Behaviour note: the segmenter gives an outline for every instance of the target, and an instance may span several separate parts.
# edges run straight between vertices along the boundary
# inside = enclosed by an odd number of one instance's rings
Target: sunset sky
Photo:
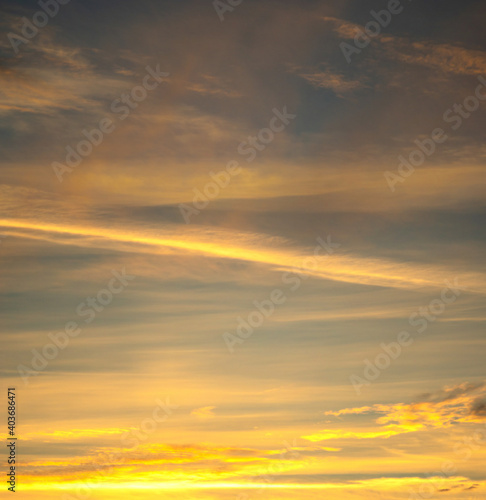
[[[0,7],[0,160],[1,371],[4,400],[2,437],[7,440],[7,388],[17,388],[17,498],[28,500],[228,500],[486,499],[486,376],[485,372],[486,128],[486,3],[481,1],[235,0],[137,0],[48,0],[43,11],[38,2],[3,0]],[[7,471],[6,451],[2,457],[2,475]],[[4,480],[0,498],[10,495]]]

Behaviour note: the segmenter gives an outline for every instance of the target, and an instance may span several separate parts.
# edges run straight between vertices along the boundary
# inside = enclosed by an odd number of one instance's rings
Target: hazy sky
[[[485,224],[486,3],[479,1],[265,1],[49,0],[43,11],[37,2],[5,0],[1,4],[0,128],[1,180],[0,245],[2,317],[2,391],[16,387],[18,419],[18,493],[20,499],[290,499],[333,498],[337,500],[432,498],[457,499],[486,498],[486,379],[484,370],[486,309]]]

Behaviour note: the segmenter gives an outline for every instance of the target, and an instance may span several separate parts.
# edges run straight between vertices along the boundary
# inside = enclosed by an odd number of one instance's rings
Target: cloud
[[[480,50],[429,41],[411,42],[403,38],[387,36],[384,40],[384,47],[385,55],[392,59],[396,59],[406,64],[423,66],[432,70],[439,70],[445,73],[450,73],[456,75],[486,75],[486,53]]]
[[[481,392],[486,389],[486,383],[470,383],[466,382],[455,386],[447,387],[447,386],[440,390],[433,393],[427,393],[419,396],[418,401],[422,402],[441,403],[457,399],[470,394],[473,393]]]
[[[206,407],[198,408],[192,411],[191,414],[192,415],[197,418],[202,420],[211,419],[215,418],[215,416],[213,410],[217,407],[213,406],[208,406]]]
[[[317,278],[371,286],[390,287],[399,289],[444,288],[446,279],[458,277],[461,288],[474,293],[486,293],[484,274],[479,270],[470,268],[460,269],[453,266],[435,263],[403,262],[390,258],[371,257],[350,252],[347,248],[334,247],[332,255],[328,255],[325,247],[320,247],[315,255],[317,243],[310,247],[292,238],[292,231],[288,237],[277,237],[264,232],[255,232],[211,226],[176,224],[128,217],[118,209],[107,206],[92,207],[75,197],[67,200],[58,199],[40,191],[21,188],[6,187],[3,192],[1,207],[4,216],[0,220],[0,234],[65,245],[95,249],[108,249],[124,253],[138,252],[156,255],[203,256],[232,261],[246,262],[265,266],[269,271],[281,273],[298,272]],[[324,234],[319,236],[336,244],[340,244],[333,235]],[[97,215],[101,209],[105,216]],[[310,258],[312,262],[306,265]]]
[[[334,17],[326,16],[321,18],[322,20],[333,25],[333,30],[341,37],[347,39],[353,39],[356,35],[358,31],[363,31],[364,27],[358,24],[354,23],[341,19]]]
[[[142,444],[134,451],[111,448],[98,449],[94,456],[82,457],[72,457],[66,460],[48,461],[39,460],[26,464],[25,476],[30,488],[36,489],[40,480],[35,471],[42,470],[42,479],[54,485],[73,483],[92,479],[94,471],[101,471],[102,475],[109,476],[112,481],[122,483],[134,474],[139,478],[143,478],[146,484],[163,482],[167,488],[172,481],[188,481],[188,475],[192,478],[189,482],[199,483],[224,479],[229,482],[242,483],[258,480],[259,476],[279,474],[304,467],[304,462],[296,458],[279,459],[276,450],[261,450],[249,448],[163,444],[158,444]],[[111,461],[110,457],[119,457]]]
[[[343,429],[323,431],[302,437],[313,442],[338,439],[366,439],[387,438],[403,434],[435,429],[441,429],[460,424],[467,424],[483,422],[485,418],[477,412],[478,396],[483,399],[486,392],[486,383],[474,384],[465,383],[451,387],[447,387],[438,392],[421,397],[419,401],[412,403],[400,403],[388,405],[376,404],[369,406],[342,409],[337,411],[327,411],[324,415],[339,417],[349,415],[362,415],[366,416],[379,415],[374,422],[379,425],[365,430],[351,430]]]
[[[429,39],[415,40],[410,37],[395,35],[388,32],[372,37],[372,45],[364,50],[377,51],[373,63],[374,65],[379,59],[381,67],[386,59],[397,61],[405,65],[416,66],[422,66],[434,71],[438,70],[453,75],[486,75],[486,54],[484,50],[448,43],[442,43]],[[348,40],[354,39],[357,33],[366,31],[364,26],[334,17],[323,17],[324,21],[331,24],[335,33],[341,38]]]
[[[361,81],[350,79],[344,76],[344,74],[334,71],[328,68],[323,69],[318,67],[313,69],[312,68],[306,69],[297,67],[293,67],[290,71],[296,74],[311,84],[314,88],[325,88],[334,91],[338,96],[342,97],[349,93],[357,90],[366,87],[365,83],[361,79]]]
[[[231,82],[224,82],[223,79],[215,75],[203,74],[198,81],[190,82],[187,83],[187,90],[204,95],[212,95],[230,98],[238,98],[243,96],[243,94],[233,88]]]
[[[441,277],[458,275],[454,271],[417,265],[413,266],[384,259],[372,259],[336,253],[329,256],[321,252],[321,258],[312,257],[312,249],[290,249],[290,244],[285,248],[275,245],[275,240],[264,235],[196,227],[191,230],[176,226],[169,226],[156,230],[148,228],[142,230],[134,228],[117,229],[100,226],[72,225],[13,219],[0,219],[0,225],[3,233],[62,244],[99,248],[108,248],[123,252],[132,251],[136,248],[141,252],[164,255],[183,252],[187,255],[193,254],[263,264],[278,272],[299,272],[319,278],[366,285],[398,288],[445,287]],[[483,275],[479,273],[461,274],[464,286],[471,292],[486,293]],[[306,258],[313,258],[313,267],[302,265]]]
[[[472,414],[479,417],[486,417],[486,397],[482,397],[475,400],[472,406],[471,411]]]

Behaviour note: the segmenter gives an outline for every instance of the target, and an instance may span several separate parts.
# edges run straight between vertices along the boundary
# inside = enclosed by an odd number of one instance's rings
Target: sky
[[[7,394],[14,387],[16,415],[16,492],[21,500],[140,500],[151,499],[232,500],[333,498],[337,500],[436,498],[465,500],[486,498],[486,379],[484,370],[486,306],[485,226],[486,4],[478,0],[455,2],[325,0],[281,1],[51,0],[44,2],[2,0],[0,7],[0,159],[1,375],[4,398],[2,438],[10,444]],[[10,471],[4,446],[2,475]],[[10,494],[5,480],[0,497]]]

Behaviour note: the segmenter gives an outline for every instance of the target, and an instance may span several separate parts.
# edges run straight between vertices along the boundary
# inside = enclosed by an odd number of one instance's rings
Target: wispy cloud
[[[417,402],[406,404],[401,403],[389,405],[377,404],[370,406],[343,409],[338,411],[328,411],[324,415],[339,417],[350,415],[378,416],[374,422],[378,425],[366,430],[351,430],[343,429],[323,431],[303,437],[310,441],[317,442],[336,439],[365,439],[388,438],[401,434],[424,431],[432,429],[448,428],[454,425],[485,422],[479,410],[482,406],[486,392],[486,384],[471,384],[465,383],[454,387],[448,387],[434,394],[426,394]]]

